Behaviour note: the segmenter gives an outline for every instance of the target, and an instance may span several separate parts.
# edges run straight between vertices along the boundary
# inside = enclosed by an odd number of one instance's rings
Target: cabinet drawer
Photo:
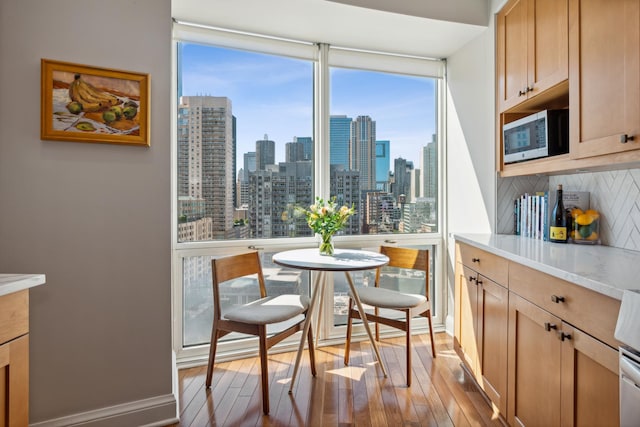
[[[472,246],[461,243],[456,243],[457,259],[464,265],[476,271],[486,277],[501,285],[506,287],[508,278],[508,261],[501,257],[492,254]]]
[[[620,301],[519,264],[511,263],[509,271],[509,289],[519,295],[542,308],[615,348],[620,344],[614,337],[614,332],[620,305]]]
[[[0,344],[4,343],[15,338],[28,333],[28,323],[29,319],[28,312],[28,290],[23,290],[18,292],[13,293],[0,297]]]

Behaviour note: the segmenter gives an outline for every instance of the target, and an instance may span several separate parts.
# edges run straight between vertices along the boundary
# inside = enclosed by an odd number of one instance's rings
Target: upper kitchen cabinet
[[[498,106],[499,112],[514,110],[529,111],[536,108],[528,104],[539,104],[533,100],[553,88],[568,80],[568,0],[510,0],[497,15],[497,74]],[[566,94],[566,85],[555,89],[552,98]]]
[[[569,13],[570,31],[569,39],[570,45],[570,150],[571,158],[584,159],[602,155],[619,153],[640,149],[640,0],[617,1],[603,0],[571,0]],[[614,162],[625,161],[621,159],[610,159]],[[591,162],[602,163],[592,158]]]

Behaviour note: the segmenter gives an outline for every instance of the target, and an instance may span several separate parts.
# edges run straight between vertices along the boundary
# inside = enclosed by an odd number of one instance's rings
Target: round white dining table
[[[355,271],[373,269],[386,265],[389,261],[388,257],[377,252],[349,249],[335,249],[333,256],[320,255],[318,248],[309,248],[284,251],[274,254],[272,258],[273,262],[281,266],[298,269],[318,271],[314,284],[310,304],[304,324],[303,330],[296,358],[292,379],[290,384],[289,393],[292,393],[304,346],[304,342],[309,330],[313,313],[318,305],[318,296],[324,294],[325,278],[325,272],[344,272],[352,295],[360,314],[365,328],[384,376],[387,374],[375,340],[366,319],[366,315],[349,271]]]

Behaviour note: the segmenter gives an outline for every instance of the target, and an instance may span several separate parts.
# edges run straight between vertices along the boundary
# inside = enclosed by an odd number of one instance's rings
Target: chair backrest
[[[261,298],[266,297],[266,288],[258,251],[251,252],[212,259],[212,279],[214,303],[214,315],[219,318],[221,311],[219,287],[222,282],[251,275],[257,275]]]
[[[379,252],[389,257],[389,262],[385,267],[393,267],[403,269],[409,269],[423,271],[425,279],[425,295],[429,300],[429,270],[430,266],[429,257],[429,250],[386,246],[381,246]],[[376,273],[376,286],[378,286],[380,280],[381,268],[379,268]]]

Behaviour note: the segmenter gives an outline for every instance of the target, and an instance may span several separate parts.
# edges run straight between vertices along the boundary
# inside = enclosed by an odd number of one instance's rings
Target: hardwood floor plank
[[[412,386],[406,387],[405,342],[403,337],[382,339],[379,348],[389,375],[385,379],[368,340],[353,343],[349,367],[343,363],[344,345],[316,348],[317,378],[311,376],[308,354],[305,350],[292,395],[288,394],[296,352],[272,354],[268,357],[269,364],[270,416],[263,416],[259,358],[255,357],[216,364],[214,371],[212,388],[208,392],[204,387],[206,366],[180,370],[178,375],[180,414],[180,422],[173,427],[242,426],[335,426],[339,427],[418,426],[456,427],[461,426],[503,426],[470,379],[466,378],[459,359],[453,350],[452,337],[440,332],[434,336],[437,354],[436,360],[432,358],[428,334],[414,335],[412,339]]]

